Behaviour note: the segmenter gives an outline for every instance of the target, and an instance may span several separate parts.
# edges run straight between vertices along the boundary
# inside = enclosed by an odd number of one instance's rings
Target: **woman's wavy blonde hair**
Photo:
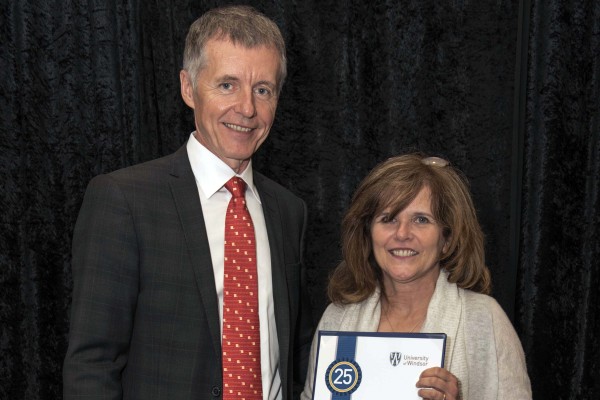
[[[376,166],[363,180],[354,194],[350,205],[343,219],[341,229],[342,261],[331,274],[327,293],[332,302],[345,304],[359,302],[369,297],[378,287],[382,288],[382,272],[373,255],[371,228],[374,217],[387,208],[391,208],[391,215],[395,215],[404,209],[418,194],[423,187],[429,187],[431,194],[431,205],[433,216],[442,226],[443,233],[448,243],[448,250],[440,256],[440,267],[448,271],[448,279],[460,287],[487,294],[491,291],[490,273],[484,262],[484,237],[478,221],[467,181],[460,171],[440,159],[436,162],[426,162],[432,158],[418,153],[393,157]]]

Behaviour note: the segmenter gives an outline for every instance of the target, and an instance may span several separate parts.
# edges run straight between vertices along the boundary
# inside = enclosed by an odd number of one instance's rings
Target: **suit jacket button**
[[[221,392],[221,390],[218,386],[214,386],[212,389],[212,392],[211,392],[214,397],[216,397],[220,396]]]

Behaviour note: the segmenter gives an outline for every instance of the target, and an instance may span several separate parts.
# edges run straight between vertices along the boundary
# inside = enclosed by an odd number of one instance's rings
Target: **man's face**
[[[195,91],[193,88],[187,71],[181,71],[180,75],[182,96],[186,104],[194,110],[196,130],[196,139],[238,173],[245,169],[251,157],[267,137],[273,122],[278,101],[277,80],[280,63],[279,55],[274,48],[266,47],[246,48],[240,45],[235,45],[228,40],[210,39],[205,46],[205,61],[202,68],[197,74]]]

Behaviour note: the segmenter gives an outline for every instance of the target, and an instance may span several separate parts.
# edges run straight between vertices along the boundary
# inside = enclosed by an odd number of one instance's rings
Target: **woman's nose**
[[[410,237],[410,227],[408,222],[400,221],[398,221],[395,233],[396,238],[401,240],[406,239]]]

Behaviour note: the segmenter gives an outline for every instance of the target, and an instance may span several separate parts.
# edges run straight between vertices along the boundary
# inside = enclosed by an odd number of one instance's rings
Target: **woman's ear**
[[[450,245],[451,239],[450,235],[449,237],[445,238],[444,244],[442,248],[442,254],[446,254],[448,252]]]

